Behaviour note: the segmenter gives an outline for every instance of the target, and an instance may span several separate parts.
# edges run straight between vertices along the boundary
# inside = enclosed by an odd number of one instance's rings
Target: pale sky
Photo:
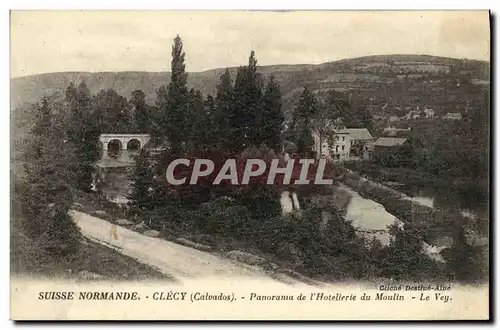
[[[487,11],[393,11],[387,12],[365,11],[298,11],[294,12],[230,11],[65,11],[12,11],[11,16],[11,76],[15,77],[41,73],[68,71],[170,71],[171,45],[177,32],[182,37],[186,54],[187,71],[191,72],[246,64],[250,50],[255,50],[259,65],[286,64],[316,64],[354,57],[381,54],[425,54],[450,57],[489,60],[490,52],[489,15]]]

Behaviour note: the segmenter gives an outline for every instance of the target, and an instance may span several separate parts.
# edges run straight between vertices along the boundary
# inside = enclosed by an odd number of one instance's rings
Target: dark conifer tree
[[[318,102],[314,94],[305,87],[299,99],[298,104],[294,112],[290,129],[299,153],[305,154],[311,151],[314,143],[311,130],[311,124],[314,117],[318,110]]]
[[[151,123],[150,112],[148,107],[145,101],[145,94],[141,90],[137,90],[132,93],[130,102],[134,108],[134,113],[135,123],[136,129],[138,133],[150,133],[151,129]]]
[[[75,157],[77,161],[74,164],[73,172],[75,176],[76,187],[86,192],[90,192],[93,181],[93,174],[95,170],[95,163],[99,158],[99,138],[100,132],[98,124],[93,115],[91,94],[83,80],[76,89],[72,84],[66,89],[66,100],[70,109],[70,115],[69,126],[67,130],[68,137],[75,149]]]
[[[151,132],[155,140],[161,141],[165,139],[165,127],[164,129],[165,116],[164,109],[165,111],[167,96],[167,91],[166,87],[162,85],[157,89],[156,93],[156,97],[155,106],[151,112]]]
[[[227,68],[225,72],[220,78],[217,88],[215,104],[216,108],[214,115],[214,123],[213,132],[216,138],[215,144],[217,149],[221,149],[225,151],[233,150],[236,147],[231,137],[235,135],[238,127],[230,125],[235,122],[235,112],[233,88],[229,71]]]
[[[271,75],[264,94],[263,101],[263,114],[259,121],[259,128],[262,139],[261,143],[265,143],[270,148],[279,151],[281,145],[283,124],[284,120],[284,115],[282,107],[281,93],[279,84],[275,81],[275,77]]]
[[[102,90],[95,96],[94,110],[95,118],[98,118],[100,131],[103,133],[131,133],[134,129],[134,127],[130,109],[130,105],[126,98],[120,95],[114,89],[110,89],[106,90]]]
[[[28,141],[25,154],[24,175],[22,185],[21,203],[25,222],[23,227],[26,231],[27,235],[33,239],[34,244],[44,249],[53,257],[66,259],[74,256],[80,245],[81,236],[78,228],[69,215],[69,211],[73,204],[72,179],[72,165],[75,161],[74,149],[67,136],[61,120],[54,119],[54,102],[44,98],[40,106],[35,123]],[[62,104],[57,105],[62,108]]]
[[[153,207],[153,187],[154,169],[151,163],[151,158],[147,150],[143,150],[137,160],[137,164],[132,179],[133,180],[131,193],[128,197],[129,201],[129,206],[132,213],[140,214],[142,212],[149,210]]]
[[[247,66],[241,67],[238,70],[234,88],[234,100],[235,114],[232,119],[231,126],[237,128],[232,133],[232,139],[235,145],[236,151],[240,151],[252,145],[260,145],[261,139],[260,132],[258,129],[258,119],[262,114],[262,82],[257,72],[257,62],[254,51],[252,51],[249,58],[249,62]]]
[[[194,118],[193,123],[194,124],[191,129],[191,140],[196,151],[205,151],[209,149],[213,142],[211,138],[211,132],[213,125],[213,112],[206,106],[200,91],[196,91],[194,96],[193,103],[193,111],[194,109],[193,118]]]
[[[206,130],[207,150],[221,150],[217,143],[219,138],[216,133],[216,124],[215,120],[216,110],[216,105],[215,100],[211,94],[208,94],[206,100],[204,100],[203,105],[207,125]]]

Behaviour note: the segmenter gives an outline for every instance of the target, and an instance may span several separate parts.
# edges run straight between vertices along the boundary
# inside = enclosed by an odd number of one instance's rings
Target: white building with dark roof
[[[314,151],[317,153],[318,157],[324,157],[332,159],[336,161],[343,161],[348,160],[353,157],[359,157],[365,159],[369,159],[373,150],[373,143],[374,139],[367,128],[344,128],[335,130],[328,136],[322,136],[317,132],[313,132],[314,146]]]
[[[348,132],[334,131],[335,132],[328,136],[322,136],[317,132],[312,132],[314,143],[314,150],[318,157],[323,157],[331,159],[335,161],[341,161],[348,160],[350,156],[351,141]]]

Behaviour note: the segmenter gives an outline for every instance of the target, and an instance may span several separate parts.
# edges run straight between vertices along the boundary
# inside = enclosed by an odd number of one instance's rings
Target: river
[[[347,207],[345,219],[352,222],[352,224],[363,236],[370,238],[376,238],[384,245],[389,245],[391,236],[388,232],[388,226],[395,224],[398,220],[396,217],[385,210],[384,206],[372,200],[364,198],[352,189],[344,185],[342,185],[338,188],[347,191],[351,196],[351,200]]]
[[[122,150],[119,152],[115,152],[107,151],[102,157],[97,164],[98,165],[102,181],[102,191],[110,201],[120,205],[126,205],[128,201],[126,197],[129,195],[131,187],[131,182],[130,178],[135,166],[138,152],[134,150]]]
[[[489,181],[485,180],[476,181],[465,178],[457,178],[451,181],[429,176],[424,173],[416,171],[408,171],[405,169],[395,169],[378,167],[374,165],[366,164],[362,165],[358,164],[354,164],[346,165],[352,172],[365,177],[406,194],[408,198],[421,204],[433,208],[447,210],[445,209],[461,210],[462,214],[468,217],[489,218]]]
[[[449,204],[452,198],[449,196],[443,196],[440,198],[427,194],[420,190],[418,193],[412,196],[405,197],[405,199],[411,200],[434,209],[437,208],[442,208],[453,207]],[[463,216],[469,218],[474,219],[478,217],[481,213],[477,209],[473,210],[471,209],[461,208],[460,211]]]

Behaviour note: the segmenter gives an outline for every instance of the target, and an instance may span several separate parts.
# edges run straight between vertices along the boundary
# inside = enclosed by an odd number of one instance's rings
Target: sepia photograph
[[[490,11],[253,11],[11,10],[10,15],[10,276],[11,320],[488,320],[490,316],[490,120],[491,116]]]

